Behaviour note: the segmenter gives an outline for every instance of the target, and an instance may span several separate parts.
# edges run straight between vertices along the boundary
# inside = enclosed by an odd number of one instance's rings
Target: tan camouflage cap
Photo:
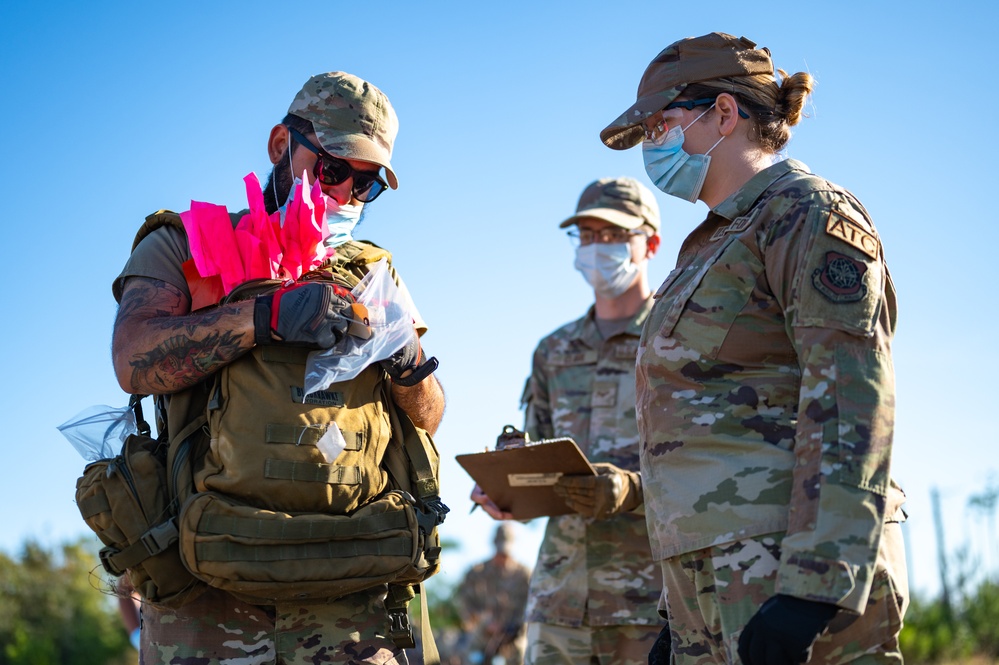
[[[387,97],[375,86],[355,76],[342,72],[330,72],[314,76],[308,80],[290,105],[287,112],[312,122],[319,142],[324,149],[335,156],[374,163],[384,168],[389,186],[395,190],[399,184],[390,162],[394,140],[398,132],[398,119]]]
[[[494,545],[498,551],[507,552],[511,549],[515,536],[513,528],[509,523],[502,523],[496,527],[494,535]]]
[[[601,140],[612,149],[621,150],[633,147],[644,139],[643,121],[677,98],[685,87],[691,83],[725,77],[775,73],[769,50],[765,48],[757,49],[755,43],[743,37],[737,38],[727,34],[714,32],[700,37],[683,39],[672,44],[659,53],[647,67],[639,84],[636,102],[600,133]]]
[[[646,223],[658,232],[660,225],[660,219],[658,203],[650,190],[635,179],[627,177],[603,178],[592,183],[585,188],[580,197],[575,214],[561,223],[559,228],[566,228],[585,218],[598,218],[626,229],[635,229]]]

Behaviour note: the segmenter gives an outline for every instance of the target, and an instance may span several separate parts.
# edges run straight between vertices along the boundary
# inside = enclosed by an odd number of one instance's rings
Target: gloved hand
[[[738,642],[738,653],[744,665],[788,665],[806,662],[811,656],[812,646],[816,638],[823,632],[839,609],[835,605],[802,599],[784,594],[777,594],[766,601],[743,629]]]
[[[337,346],[354,323],[353,303],[355,298],[346,289],[328,282],[302,282],[283,286],[272,294],[257,296],[254,305],[254,325],[255,341],[261,345],[281,343],[326,349]]]
[[[608,463],[594,463],[594,468],[599,472],[597,476],[574,475],[562,475],[553,487],[554,491],[563,499],[570,508],[585,516],[602,519],[637,508],[643,501],[640,477],[638,473],[625,470]]]
[[[669,623],[662,628],[648,655],[648,665],[669,665],[670,661],[671,645],[671,636]]]
[[[394,383],[406,387],[410,387],[417,384],[436,370],[439,364],[435,357],[426,358],[423,354],[418,334],[414,330],[413,335],[402,348],[391,356],[378,362],[390,377]],[[403,378],[403,374],[409,369],[413,372]]]

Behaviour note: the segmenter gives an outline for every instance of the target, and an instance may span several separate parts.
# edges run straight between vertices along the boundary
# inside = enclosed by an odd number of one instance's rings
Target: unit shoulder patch
[[[877,237],[846,216],[834,210],[830,212],[826,225],[826,233],[843,241],[862,252],[873,259],[878,259],[880,251],[880,242]]]
[[[812,272],[812,285],[829,300],[838,303],[846,303],[859,301],[865,297],[868,289],[862,282],[864,274],[867,270],[867,266],[860,262],[837,252],[830,251],[826,253],[825,264]]]

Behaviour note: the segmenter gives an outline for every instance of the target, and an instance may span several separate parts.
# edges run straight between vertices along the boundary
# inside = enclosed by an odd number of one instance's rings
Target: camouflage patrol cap
[[[757,49],[755,43],[744,37],[737,38],[728,34],[715,32],[700,37],[683,39],[672,44],[659,53],[647,67],[639,84],[636,102],[600,133],[601,140],[612,149],[621,150],[633,147],[644,139],[643,121],[676,99],[688,84],[725,77],[775,73],[768,48]]]
[[[390,161],[394,141],[398,132],[398,119],[387,97],[374,85],[345,72],[330,72],[311,77],[296,96],[287,112],[312,122],[319,142],[326,151],[335,156],[373,163],[384,167],[389,186],[396,190],[398,182]]]
[[[510,524],[502,523],[496,527],[494,538],[494,544],[497,550],[503,552],[508,552],[512,546],[514,535],[513,527]]]
[[[660,225],[660,217],[658,204],[652,192],[638,181],[629,177],[599,179],[586,187],[580,197],[575,214],[561,223],[559,228],[566,228],[585,218],[598,218],[626,229],[635,229],[645,223],[658,232]]]

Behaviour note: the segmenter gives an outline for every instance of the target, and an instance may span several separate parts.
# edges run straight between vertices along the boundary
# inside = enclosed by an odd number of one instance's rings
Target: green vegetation
[[[35,542],[27,542],[16,559],[0,552],[0,665],[115,665],[135,662],[135,654],[130,645],[113,596],[98,589],[108,584],[102,569],[91,572],[97,565],[98,542],[95,537],[64,545],[56,552],[49,552]]]
[[[906,614],[900,640],[906,663],[924,663],[971,662],[972,658],[978,656],[978,662],[994,662],[999,660],[999,584],[994,580],[987,580],[980,583],[971,591],[962,595],[957,603],[950,607],[942,599],[928,600],[913,598]]]
[[[83,539],[50,551],[31,541],[25,544],[16,559],[0,552],[0,665],[122,665],[135,662],[135,653],[129,644],[107,576],[97,563],[98,540]],[[908,665],[955,663],[999,663],[999,581],[991,577],[979,580],[968,574],[959,576],[951,601],[913,597],[901,636],[902,650]],[[429,609],[439,645],[445,647],[461,625],[450,599],[458,581],[439,576],[427,584]],[[966,556],[958,556],[959,570],[975,570]],[[416,599],[411,616],[419,633],[419,598]],[[447,542],[445,548],[456,548],[454,542]]]

